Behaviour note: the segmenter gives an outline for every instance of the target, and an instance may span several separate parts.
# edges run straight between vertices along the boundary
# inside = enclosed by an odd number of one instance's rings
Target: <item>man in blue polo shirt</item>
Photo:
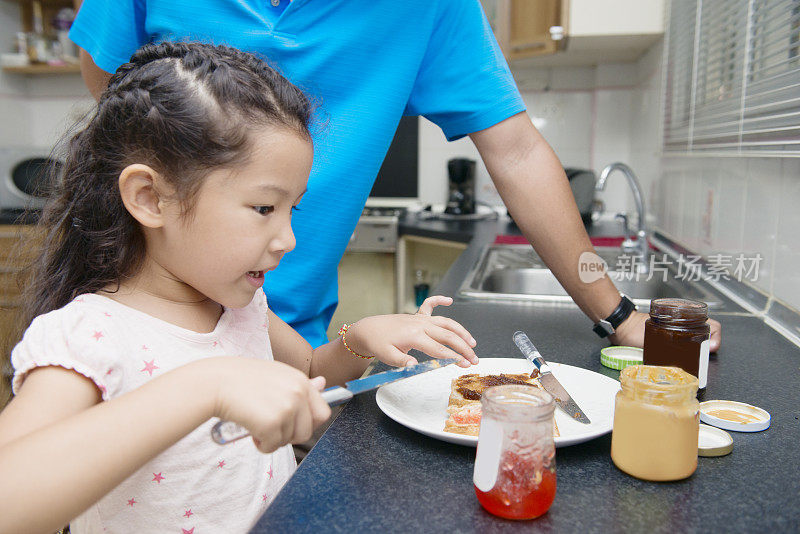
[[[319,102],[318,118],[323,126],[314,137],[314,162],[306,195],[292,223],[298,246],[268,278],[264,288],[272,309],[316,347],[327,341],[325,333],[337,303],[337,268],[402,115],[422,115],[438,125],[450,141],[470,134],[498,190],[520,228],[592,322],[615,318],[612,343],[642,346],[645,315],[631,310],[608,277],[588,285],[580,281],[576,266],[581,252],[592,250],[559,160],[532,124],[478,0],[236,0],[118,0],[85,0],[69,35],[82,49],[82,70],[88,87],[97,98],[113,72],[144,43],[165,40],[194,40],[225,44],[264,56],[286,76]],[[719,342],[719,323],[713,324],[712,351]]]

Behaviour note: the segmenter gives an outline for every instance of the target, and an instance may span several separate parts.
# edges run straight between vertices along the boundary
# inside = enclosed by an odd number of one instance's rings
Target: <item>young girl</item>
[[[361,375],[371,355],[396,367],[414,362],[407,352],[413,347],[435,357],[455,357],[463,367],[477,362],[470,334],[454,320],[430,315],[434,305],[451,303],[444,296],[428,300],[417,315],[374,316],[354,323],[340,338],[314,350],[290,327],[271,312],[261,287],[265,276],[295,245],[290,216],[304,194],[312,162],[309,101],[299,90],[254,56],[230,48],[207,45],[166,43],[144,47],[114,74],[89,124],[71,139],[64,171],[41,222],[46,233],[26,300],[30,325],[13,352],[15,398],[0,415],[0,532],[51,532],[71,521],[72,532],[246,532],[296,468],[290,443],[305,441],[331,411],[318,392],[327,384],[340,384]],[[210,440],[214,417],[245,425],[254,437],[221,448]]]

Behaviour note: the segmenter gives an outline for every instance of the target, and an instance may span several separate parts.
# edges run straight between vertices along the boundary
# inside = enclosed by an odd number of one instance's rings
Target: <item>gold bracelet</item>
[[[340,329],[339,328],[338,334],[341,338],[344,346],[349,352],[359,358],[364,359],[372,359],[374,356],[366,356],[359,354],[351,349],[348,345],[345,339],[345,335],[348,329],[352,325],[344,323]]]

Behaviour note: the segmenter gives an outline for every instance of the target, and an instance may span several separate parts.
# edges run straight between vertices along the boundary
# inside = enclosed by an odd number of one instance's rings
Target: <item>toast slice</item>
[[[541,388],[538,378],[538,374],[533,378],[524,372],[519,374],[504,374],[490,375],[468,374],[462,375],[453,379],[451,386],[451,392],[448,405],[448,413],[452,413],[461,407],[470,403],[479,402],[484,391],[488,388],[494,386],[511,384],[526,385],[530,385]]]
[[[506,374],[488,375],[468,374],[462,375],[452,380],[451,387],[451,392],[447,409],[449,415],[444,427],[444,431],[465,435],[478,436],[480,427],[481,409],[480,399],[483,393],[487,388],[498,385],[516,384],[542,388],[539,382],[537,373],[532,377],[526,373],[518,374]],[[560,434],[554,417],[554,437],[558,437]]]

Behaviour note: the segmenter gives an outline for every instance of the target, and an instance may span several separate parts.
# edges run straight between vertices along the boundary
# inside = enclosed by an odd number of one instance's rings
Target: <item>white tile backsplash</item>
[[[39,98],[30,103],[31,141],[33,146],[51,147],[61,140],[65,133],[70,129],[94,107],[95,101],[88,94],[84,98],[78,99],[48,98]]]
[[[31,131],[29,103],[24,97],[7,95],[0,95],[0,118],[2,116],[3,126],[0,130],[0,147],[11,147],[26,146],[30,145]]]
[[[761,260],[757,262],[758,270],[750,279],[751,283],[766,293],[772,293],[773,274],[779,225],[780,204],[776,200],[776,192],[781,191],[783,166],[780,159],[770,158],[750,158],[747,167],[747,183],[745,197],[741,253],[746,257],[755,257],[760,256]]]
[[[792,158],[787,158],[782,160],[782,172],[780,188],[773,197],[773,202],[779,205],[778,233],[776,241],[775,260],[773,275],[773,295],[795,309],[800,311],[800,230],[800,163],[800,159]]]

